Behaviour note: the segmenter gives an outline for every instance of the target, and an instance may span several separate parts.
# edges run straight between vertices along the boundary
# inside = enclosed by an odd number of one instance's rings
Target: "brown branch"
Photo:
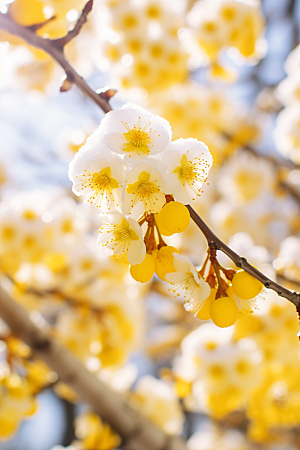
[[[66,59],[62,49],[56,46],[52,40],[43,38],[37,35],[31,30],[16,23],[6,14],[0,13],[0,29],[17,36],[21,38],[31,45],[44,51],[55,59],[64,70],[68,79],[76,85],[81,91],[84,94],[90,98],[106,113],[112,110],[107,100],[99,95],[92,89],[88,85],[83,78],[79,76],[77,72],[73,68]]]
[[[113,391],[93,374],[89,372],[77,358],[57,341],[46,334],[31,321],[26,311],[8,295],[6,291],[0,285],[0,315],[14,333],[34,351],[37,356],[56,372],[60,380],[68,384],[82,399],[90,404],[96,413],[100,415],[122,437],[124,445],[129,449],[134,450],[186,450],[185,444],[181,438],[173,437],[166,434],[152,422],[140,414],[125,397],[118,393]]]
[[[65,45],[69,42],[79,34],[83,25],[86,23],[88,14],[91,12],[93,5],[93,0],[89,0],[82,11],[80,16],[74,27],[71,31],[69,31],[67,35],[61,38],[53,40],[53,44],[57,46],[59,48],[63,49]]]
[[[40,23],[35,24],[30,26],[27,26],[26,28],[34,32],[38,31],[39,29],[43,27],[47,24],[51,22],[56,19],[56,16],[53,16],[48,19]]]
[[[274,291],[280,296],[284,297],[291,302],[298,308],[300,305],[300,294],[294,292],[287,289],[270,279],[248,263],[246,258],[240,256],[218,238],[210,229],[190,205],[186,205],[190,213],[191,218],[202,232],[206,238],[208,242],[209,247],[214,246],[228,256],[235,264],[239,268],[241,268],[261,282],[265,287]]]

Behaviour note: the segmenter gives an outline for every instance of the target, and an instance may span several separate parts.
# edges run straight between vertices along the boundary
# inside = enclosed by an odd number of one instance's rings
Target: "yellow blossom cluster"
[[[105,55],[113,64],[115,72],[123,88],[142,88],[147,91],[160,90],[181,82],[188,76],[187,62],[188,56],[178,37],[178,30],[185,24],[181,14],[172,11],[172,3],[168,0],[159,1],[155,0],[145,0],[138,2],[127,0],[111,1],[106,1],[108,18],[104,31],[105,39],[103,43],[103,50]],[[103,15],[103,10],[99,10],[99,14]]]
[[[107,0],[95,5],[91,18],[82,33],[83,42],[92,41],[90,59],[89,61],[80,43],[69,42],[66,47],[67,56],[81,68],[84,73],[90,73],[93,66],[102,69],[109,60],[117,84],[125,89],[132,88],[140,98],[145,98],[147,93],[160,91],[188,79],[189,70],[194,70],[203,65],[211,64],[211,72],[214,77],[221,77],[231,81],[233,77],[231,71],[223,67],[219,62],[222,51],[229,48],[233,58],[243,62],[249,59],[253,64],[260,59],[264,50],[262,35],[264,24],[259,1],[217,0],[210,2],[197,2],[188,14],[186,10],[186,1],[173,2],[169,0],[143,0],[139,2],[132,0]],[[86,2],[82,0],[16,0],[8,6],[8,12],[13,20],[23,26],[46,23],[37,29],[36,33],[44,38],[57,39],[65,36],[74,25]],[[16,71],[18,82],[27,89],[45,91],[52,80],[60,75],[51,59],[43,50],[34,48],[19,38],[0,30],[0,41],[6,41],[15,46],[26,46],[29,51]]]
[[[121,442],[121,438],[110,427],[107,423],[103,423],[99,416],[96,415],[91,412],[85,412],[77,417],[75,423],[75,435],[78,440],[79,441],[75,441],[76,447],[80,450],[110,450],[115,448],[119,446]]]
[[[8,334],[7,330],[1,327],[1,335],[3,338],[0,343],[0,440],[8,440],[18,430],[19,426],[24,419],[29,418],[34,415],[38,408],[38,403],[35,396],[44,388],[47,387],[57,380],[57,375],[42,362],[32,358],[32,353],[29,347],[13,336]]]
[[[213,156],[214,162],[214,168],[219,165],[234,152],[234,150],[243,146],[243,144],[253,142],[259,137],[260,131],[258,124],[251,116],[248,111],[243,111],[241,107],[237,107],[225,93],[224,90],[209,87],[189,81],[176,86],[158,94],[149,96],[147,100],[149,107],[169,121],[173,130],[173,139],[193,137],[206,143]]]
[[[299,410],[300,394],[298,382],[300,370],[299,345],[297,334],[299,327],[299,318],[294,306],[281,299],[272,290],[266,294],[266,300],[260,310],[237,321],[234,330],[226,329],[215,333],[213,326],[209,324],[202,325],[182,340],[182,354],[175,362],[173,369],[176,382],[174,386],[180,396],[184,398],[185,407],[192,411],[205,412],[219,419],[234,411],[244,411],[249,421],[247,432],[249,439],[260,442],[273,442],[280,438],[280,430],[293,428],[299,426],[300,420]]]
[[[204,54],[211,63],[212,76],[221,77],[231,81],[234,75],[230,70],[223,67],[220,63],[221,52],[229,48],[231,57],[235,59],[239,58],[243,59],[258,60],[263,56],[265,46],[262,40],[262,34],[264,27],[264,21],[259,1],[219,0],[203,0],[195,3],[187,17],[188,24],[192,27],[195,40]]]
[[[61,191],[47,194],[40,191],[33,191],[9,196],[1,202],[0,239],[0,256],[1,278],[8,277],[13,282],[10,289],[16,300],[29,310],[32,318],[39,326],[49,328],[48,317],[54,316],[53,334],[83,362],[88,369],[114,385],[118,385],[120,389],[126,389],[134,379],[135,375],[129,371],[126,376],[118,370],[126,368],[128,354],[141,344],[143,332],[143,308],[140,302],[140,296],[142,289],[134,285],[127,273],[128,269],[127,264],[97,255],[91,215],[87,221],[87,210],[81,205],[76,205],[72,199],[64,196]],[[12,370],[5,364],[1,382],[3,386],[0,403],[0,415],[7,418],[1,422],[1,437],[6,438],[16,431],[22,418],[34,412],[35,396],[41,389],[58,378],[42,362],[32,360],[30,349],[7,332],[1,333],[0,345],[4,348],[4,360],[10,361],[16,369]],[[54,388],[57,394],[71,401],[79,400],[73,391],[59,381]]]

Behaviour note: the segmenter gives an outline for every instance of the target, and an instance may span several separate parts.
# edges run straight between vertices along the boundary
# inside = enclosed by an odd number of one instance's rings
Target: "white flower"
[[[144,414],[161,428],[168,434],[179,434],[181,433],[184,421],[184,416],[181,410],[179,401],[172,387],[167,384],[163,381],[148,375],[143,377],[138,381],[136,389],[137,398],[141,401],[141,409]]]
[[[125,182],[127,186],[124,188],[123,209],[123,214],[131,214],[132,211],[136,217],[138,217],[145,212],[150,213],[158,213],[162,208],[165,203],[165,194],[169,193],[167,189],[163,175],[155,166],[159,164],[155,161],[151,161],[151,164],[141,164],[135,167],[127,174]]]
[[[164,151],[167,147],[171,139],[171,128],[168,122],[159,116],[155,116],[144,109],[131,103],[127,103],[122,108],[109,112],[102,121],[100,127],[104,137],[104,140],[109,149],[115,152],[131,158],[143,158],[148,155],[153,155]]]
[[[173,262],[176,272],[166,274],[165,279],[174,286],[173,292],[177,295],[183,294],[185,301],[185,310],[193,312],[196,316],[204,304],[205,301],[210,294],[211,290],[209,285],[201,276],[197,271],[192,263],[186,258],[180,255],[174,254],[174,260]]]
[[[188,138],[190,139],[179,139],[171,143],[167,151],[164,152],[163,157],[164,162],[169,172],[168,177],[168,182],[177,201],[187,204],[192,200],[201,195],[201,190],[202,184],[206,181],[210,167],[212,166],[212,157],[206,145],[196,139]]]
[[[247,153],[241,152],[236,152],[224,166],[219,174],[218,187],[221,194],[226,196],[237,205],[240,205],[247,202],[251,202],[262,198],[272,191],[274,179],[274,171],[271,163]]]
[[[75,157],[70,166],[69,173],[69,177],[73,183],[73,192],[78,196],[83,195],[87,196],[85,202],[92,204],[104,211],[109,211],[115,208],[121,208],[121,200],[124,177],[127,169],[127,164],[118,156],[112,156],[110,152],[106,149],[100,153],[97,147],[86,150],[80,151]]]
[[[291,74],[296,72],[299,68],[300,70],[300,45],[298,45],[288,56],[285,62],[284,67],[285,70],[287,74]]]
[[[144,243],[142,230],[139,224],[133,218],[128,218],[123,214],[117,211],[113,211],[110,215],[101,215],[102,220],[105,224],[100,228],[99,233],[98,244],[102,246],[105,252],[110,255],[115,255],[120,258],[127,252],[127,257],[130,264],[139,264],[145,259],[146,248]]]
[[[288,106],[300,102],[300,68],[290,75],[281,82],[278,86],[275,92],[276,96],[281,102],[283,105]]]
[[[296,103],[281,111],[277,116],[276,127],[274,131],[274,137],[275,143],[279,152],[284,156],[290,159],[297,164],[300,162],[300,104]]]

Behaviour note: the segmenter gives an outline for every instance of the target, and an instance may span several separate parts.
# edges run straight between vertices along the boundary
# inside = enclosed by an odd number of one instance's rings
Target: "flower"
[[[276,127],[274,131],[274,138],[276,146],[279,152],[285,157],[289,158],[297,164],[300,162],[300,125],[299,127],[300,119],[300,103],[296,103],[284,109],[278,114],[276,123]]]
[[[186,258],[180,255],[174,254],[174,260],[173,262],[176,272],[168,273],[165,276],[166,280],[174,286],[173,292],[178,296],[183,293],[185,301],[185,310],[193,312],[196,316],[202,307],[211,290],[209,285],[201,276],[197,271],[192,263]]]
[[[92,144],[91,148],[84,146],[75,157],[70,166],[69,173],[69,177],[73,183],[73,192],[78,196],[83,195],[87,196],[85,201],[89,204],[93,204],[104,212],[110,211],[115,208],[121,208],[122,185],[127,167],[126,163],[122,159],[116,155],[112,156],[110,152],[106,149],[99,154],[98,146]]]
[[[145,212],[150,213],[158,213],[162,208],[165,203],[165,194],[169,193],[163,176],[160,170],[155,167],[159,163],[156,161],[149,161],[149,164],[141,164],[135,167],[127,174],[125,182],[127,187],[124,189],[123,206],[123,214],[131,214],[132,210],[137,217]]]
[[[127,257],[130,264],[139,264],[145,259],[146,248],[144,243],[142,230],[138,223],[133,218],[128,218],[123,214],[117,211],[115,211],[110,214],[101,216],[102,220],[105,224],[100,228],[99,233],[98,244],[102,246],[103,250],[110,255],[116,255],[119,259],[127,252]]]
[[[102,121],[100,126],[100,130],[104,137],[104,142],[110,150],[130,158],[143,158],[148,155],[154,155],[163,151],[166,149],[171,139],[171,128],[168,122],[159,116],[155,116],[144,109],[131,103],[127,103],[120,109],[109,112]]]
[[[248,153],[240,152],[236,152],[230,160],[223,167],[219,175],[218,188],[221,193],[229,198],[234,203],[238,205],[245,203],[254,201],[268,195],[272,191],[274,175],[274,170],[271,163]]]
[[[157,379],[149,375],[143,377],[138,381],[135,392],[136,398],[140,403],[141,412],[167,433],[173,435],[178,435],[181,433],[184,421],[184,416],[181,410],[179,400],[178,400],[172,387],[163,381]]]
[[[169,172],[168,181],[172,187],[172,191],[177,201],[187,204],[192,200],[201,195],[201,190],[202,184],[206,181],[210,167],[212,166],[212,157],[206,145],[196,139],[188,138],[190,139],[179,139],[171,143],[167,151],[164,152],[163,157],[164,162]]]

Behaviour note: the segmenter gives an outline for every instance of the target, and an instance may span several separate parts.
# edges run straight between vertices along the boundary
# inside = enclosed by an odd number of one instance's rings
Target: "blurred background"
[[[81,198],[74,195],[68,175],[68,165],[85,140],[98,126],[104,113],[74,87],[63,93],[59,91],[64,75],[62,69],[46,55],[0,30],[0,273],[14,297],[29,310],[32,318],[50,329],[98,376],[120,391],[129,392],[144,411],[169,433],[183,433],[191,450],[270,448],[300,448],[300,365],[297,333],[299,329],[297,316],[291,305],[269,292],[257,301],[259,310],[227,330],[216,329],[211,322],[198,319],[184,311],[182,303],[171,296],[165,283],[158,278],[142,286],[130,279],[126,264],[104,261],[95,243],[99,221],[97,212],[83,205]],[[214,165],[203,193],[195,208],[221,238],[266,274],[293,289],[299,290],[300,252],[299,221],[300,183],[300,58],[300,0],[227,1],[164,1],[95,0],[93,10],[81,33],[66,49],[66,57],[94,90],[108,86],[118,91],[111,101],[114,109],[129,101],[135,102],[170,121],[174,138],[194,137],[205,142],[213,153]],[[57,450],[64,446],[100,450],[119,447],[119,439],[111,437],[110,445],[101,438],[89,442],[88,437],[96,433],[94,419],[87,416],[87,409],[66,386],[61,386],[50,369],[39,367],[27,349],[0,323],[0,374],[22,392],[5,401],[5,383],[0,398],[1,450]],[[0,0],[0,10],[25,27],[53,16],[57,18],[37,31],[41,36],[55,38],[63,36],[76,21],[85,2],[77,0],[16,0],[12,2]],[[206,254],[206,241],[196,228],[191,225],[185,233],[169,237],[170,242],[197,265],[202,265]],[[223,5],[234,8],[236,18],[229,43],[225,20],[219,23],[215,10]],[[250,366],[234,373],[228,362],[236,360],[244,353]],[[215,356],[210,356],[207,345],[215,339],[219,349]],[[196,355],[201,361],[201,373],[194,376]],[[219,256],[223,265],[231,268],[232,264],[226,257]],[[98,319],[99,308],[106,311],[106,320]],[[151,393],[157,395],[157,404],[149,405]],[[139,24],[131,30],[129,14]],[[209,33],[207,23],[220,27]],[[157,418],[159,405],[164,405],[162,416]],[[13,423],[6,424],[5,418],[15,416]],[[78,278],[84,287],[78,292]],[[39,242],[30,241],[33,233]],[[125,291],[127,304],[121,302]]]

